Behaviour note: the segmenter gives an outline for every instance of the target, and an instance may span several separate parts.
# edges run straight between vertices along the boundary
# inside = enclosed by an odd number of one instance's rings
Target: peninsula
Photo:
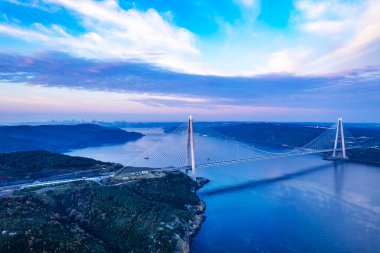
[[[200,185],[182,172],[168,172],[158,171],[130,173],[126,170],[122,175],[98,181],[80,180],[68,183],[59,183],[52,185],[0,190],[0,252],[159,252],[188,252],[191,238],[198,230],[203,220],[203,213],[205,206],[195,193]],[[116,164],[105,163],[91,159],[48,153],[44,151],[30,152],[15,153],[1,160],[0,169],[4,176],[16,179],[20,177],[19,173],[8,168],[13,164],[21,165],[22,161],[17,156],[30,158],[25,159],[24,171],[33,166],[33,174],[53,173],[55,167],[49,167],[52,156],[59,165],[67,164],[68,170],[81,170],[95,166],[102,166],[109,172],[121,166]],[[33,159],[38,157],[43,159]]]

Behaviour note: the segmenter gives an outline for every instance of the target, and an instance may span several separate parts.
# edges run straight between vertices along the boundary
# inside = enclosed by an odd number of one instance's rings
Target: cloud
[[[335,103],[346,103],[355,104],[362,103],[363,99],[356,99],[359,95],[370,92],[377,95],[380,91],[380,76],[378,68],[369,68],[354,72],[324,76],[297,76],[286,74],[276,74],[251,77],[229,77],[207,76],[172,72],[156,66],[141,63],[117,61],[93,61],[88,59],[76,58],[60,53],[47,53],[28,56],[0,54],[0,81],[12,83],[24,83],[32,85],[51,87],[64,87],[73,89],[135,94],[136,99],[140,93],[144,95],[144,100],[153,103],[170,106],[182,104],[188,106],[207,106],[205,107],[232,105],[267,106],[316,107],[321,99],[330,95],[342,97],[340,102],[333,99],[325,102],[323,106],[331,106],[336,107]],[[368,101],[370,107],[378,103],[371,100],[372,104]]]
[[[337,0],[295,0],[296,11],[298,11],[301,16],[300,18],[307,20],[332,19],[339,19],[349,17],[363,9],[366,5],[365,1],[350,1],[352,2]]]
[[[268,64],[271,69],[274,69],[279,72],[292,73],[298,72],[297,71],[297,69],[300,69],[306,58],[309,56],[310,52],[307,51],[309,50],[301,50],[300,48],[296,48],[294,49],[287,49],[279,51],[272,53],[268,59]]]
[[[122,9],[115,0],[99,1],[83,0],[79,1],[65,0],[45,0],[44,3],[63,7],[75,13],[86,32],[79,35],[70,35],[63,26],[52,25],[47,27],[39,23],[27,28],[8,24],[0,24],[0,32],[23,40],[36,41],[44,44],[46,50],[58,50],[78,56],[95,59],[110,59],[137,60],[187,72],[200,72],[200,53],[195,45],[196,37],[186,29],[178,27],[162,18],[157,11],[150,9],[144,12],[133,9],[127,10]]]
[[[257,20],[264,8],[258,0],[230,0],[236,8],[233,15],[218,13],[217,18],[208,12],[207,15],[215,18],[215,25],[219,27],[215,34],[206,36],[198,35],[174,23],[178,19],[178,15],[170,4],[166,4],[163,13],[153,9],[137,10],[134,4],[130,9],[123,9],[116,0],[97,1],[93,0],[31,0],[27,1],[7,0],[15,4],[43,10],[54,16],[54,11],[61,9],[68,13],[67,17],[74,20],[80,29],[76,30],[62,22],[58,25],[53,23],[41,23],[29,24],[13,22],[12,13],[6,13],[6,20],[0,24],[0,34],[13,37],[21,41],[26,41],[26,49],[30,48],[42,51],[57,51],[81,58],[113,62],[121,61],[145,63],[170,70],[190,74],[229,76],[250,76],[273,73],[290,73],[296,75],[321,75],[380,65],[380,0],[347,1],[337,0],[295,0],[293,10],[287,27],[273,29],[262,20]],[[206,2],[202,11],[208,10],[213,6]],[[5,39],[5,48],[11,47]],[[194,23],[200,22],[194,18]],[[195,10],[198,5],[194,3]],[[269,15],[268,20],[273,17]]]
[[[348,35],[356,31],[353,27],[357,21],[357,19],[367,7],[367,1],[357,2],[356,1],[350,2],[344,2],[340,0],[323,0],[319,1],[313,0],[295,0],[295,9],[292,15],[292,20],[298,29],[307,34],[320,36],[319,40],[324,40],[329,39],[324,36],[330,36],[330,41],[332,37],[336,40],[337,38],[346,39]]]
[[[240,6],[251,8],[258,4],[258,0],[236,0],[237,4],[242,5]]]
[[[330,27],[331,31],[337,30],[343,30],[350,34],[337,48],[320,57],[310,66],[313,71],[324,71],[327,69],[333,69],[337,71],[346,71],[344,70],[378,65],[380,57],[380,21],[378,13],[380,13],[380,1],[375,0],[367,2],[365,9],[359,14],[351,16],[342,21],[338,28],[333,26]],[[319,29],[322,30],[323,26]]]
[[[306,59],[309,62],[304,65],[303,73],[324,73],[346,71],[352,69],[362,68],[379,65],[380,53],[380,21],[378,13],[380,13],[380,0],[353,1],[325,0],[321,1],[309,0],[299,0],[295,2],[296,9],[293,15],[293,21],[297,28],[306,33],[302,37],[314,44],[311,38],[319,42],[321,46],[316,45],[310,52],[310,57]],[[307,36],[315,36],[310,38]]]
[[[342,21],[320,20],[322,21],[313,21],[303,24],[302,29],[307,32],[311,33],[322,34],[326,35],[327,34],[335,34],[341,32],[348,25],[343,21]]]
[[[250,77],[231,77],[209,76],[178,73],[144,63],[119,61],[95,61],[88,59],[74,57],[60,53],[44,53],[26,56],[0,54],[0,106],[4,120],[12,113],[29,113],[49,113],[48,119],[55,118],[56,113],[65,113],[68,118],[81,113],[92,114],[91,119],[100,113],[144,115],[150,119],[169,114],[178,120],[183,118],[188,114],[202,115],[202,120],[224,120],[228,119],[243,120],[330,120],[342,115],[347,120],[361,121],[373,121],[373,115],[377,113],[380,106],[380,72],[378,67],[368,68],[325,76],[298,76],[287,74],[275,74]],[[146,115],[157,115],[152,118]],[[136,120],[136,116],[130,117]],[[139,119],[145,119],[141,115]]]
[[[20,56],[0,54],[0,63],[1,75],[4,81],[25,82],[30,84],[52,86],[61,86],[82,89],[114,91],[119,92],[161,94],[170,94],[200,97],[211,97],[223,99],[237,99],[252,100],[258,97],[266,96],[269,91],[273,94],[282,94],[291,92],[301,88],[312,87],[320,83],[320,79],[311,77],[300,78],[287,75],[278,75],[251,77],[226,77],[195,75],[174,72],[152,65],[135,62],[113,61],[94,61],[82,58],[76,58],[60,53],[44,53],[28,56]],[[284,84],[280,89],[276,89],[279,83]]]

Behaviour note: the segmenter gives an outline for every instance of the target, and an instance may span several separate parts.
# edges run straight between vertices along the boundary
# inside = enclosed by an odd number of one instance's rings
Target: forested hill
[[[327,129],[324,127],[306,127],[306,125],[286,123],[244,123],[242,124],[234,124],[223,126],[213,126],[214,129],[222,134],[240,141],[252,144],[259,144],[280,146],[285,145],[300,147],[304,145],[318,136]]]
[[[233,124],[222,126],[213,126],[212,128],[226,136],[250,144],[258,144],[272,146],[280,146],[301,147],[309,142],[327,130],[326,126],[320,126],[307,124],[275,123],[245,123],[243,124]],[[344,128],[352,134],[352,138],[346,141],[354,141],[358,145],[367,141],[373,145],[365,149],[356,149],[348,150],[347,154],[350,160],[363,163],[368,163],[380,165],[380,128],[368,126],[348,126]]]
[[[97,170],[102,172],[106,172],[111,170],[120,168],[121,165],[103,162],[88,158],[80,157],[76,157],[44,151],[29,151],[6,153],[0,154],[0,183],[8,183],[19,180],[33,180],[47,178],[51,176],[59,175],[81,171]]]
[[[78,125],[51,125],[29,126],[4,126],[0,127],[0,153],[35,150],[46,150],[54,152],[65,152],[74,149],[96,146],[116,144],[120,144],[141,138],[143,134],[135,132],[128,132],[118,128],[110,128],[92,124],[80,124]]]
[[[258,144],[274,146],[281,146],[285,145],[293,147],[301,147],[325,132],[328,128],[327,124],[316,125],[318,124],[296,123],[243,123],[241,124],[234,124],[219,126],[212,126],[212,128],[226,136],[233,138],[237,140],[251,144]],[[349,131],[354,138],[367,138],[380,145],[380,128],[374,127],[369,127],[345,126],[345,129]]]

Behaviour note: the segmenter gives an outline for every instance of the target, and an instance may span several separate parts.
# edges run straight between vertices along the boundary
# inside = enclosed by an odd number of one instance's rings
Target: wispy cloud
[[[351,1],[335,0],[293,0],[294,6],[286,26],[280,29],[271,27],[255,19],[240,19],[238,23],[220,22],[224,32],[221,40],[214,44],[214,48],[204,52],[206,61],[227,73],[231,72],[246,75],[269,73],[290,73],[302,75],[315,74],[327,74],[371,66],[380,66],[380,15],[380,0]],[[246,7],[251,16],[256,18],[263,9],[258,7],[253,11]],[[276,20],[276,12],[271,17]],[[223,60],[228,58],[228,66]],[[260,6],[260,1],[256,1],[258,6]]]
[[[204,36],[177,24],[175,10],[170,10],[170,3],[166,4],[166,11],[160,12],[152,8],[141,10],[132,5],[128,8],[122,8],[116,0],[97,1],[93,0],[31,0],[27,1],[9,0],[12,4],[54,13],[62,8],[70,13],[71,17],[81,27],[81,31],[73,31],[63,23],[44,24],[40,22],[25,25],[21,22],[15,22],[12,13],[3,13],[3,20],[0,24],[0,33],[21,41],[37,43],[41,51],[60,51],[74,56],[100,60],[138,61],[185,73],[209,75],[232,76],[243,75],[247,76],[271,73],[322,74],[380,65],[380,0],[347,1],[339,0],[293,0],[289,17],[284,17],[289,23],[281,29],[273,28],[257,17],[268,7],[259,0],[230,0],[240,11],[240,16],[218,14],[211,18],[219,29],[211,36]],[[208,2],[202,5],[210,5],[209,10],[214,7]],[[269,17],[275,20],[277,12]],[[195,11],[198,3],[193,3]]]
[[[216,107],[233,105],[262,106],[279,106],[316,108],[323,107],[348,107],[365,102],[369,108],[378,105],[377,98],[380,93],[380,76],[378,68],[369,68],[327,76],[264,75],[253,77],[226,77],[195,75],[173,72],[151,65],[132,62],[109,62],[88,60],[81,58],[76,58],[60,53],[50,53],[31,56],[0,55],[0,80],[13,83],[24,83],[49,87],[64,87],[76,89],[135,94],[136,99],[130,96],[129,100],[171,107],[178,106],[187,106]],[[140,98],[138,94],[146,94]],[[374,94],[368,97],[368,93]],[[323,99],[323,104],[319,105]]]
[[[74,13],[85,30],[85,33],[78,35],[69,34],[64,27],[56,25],[47,26],[37,23],[30,27],[23,27],[13,24],[0,24],[0,32],[23,40],[36,41],[44,44],[45,49],[66,52],[77,56],[95,59],[124,60],[137,60],[187,72],[201,72],[199,60],[200,53],[195,46],[195,36],[187,30],[176,26],[163,18],[157,11],[150,9],[144,12],[133,9],[125,10],[120,7],[117,2],[112,0],[102,1],[83,0],[79,1],[65,0],[46,0],[32,3],[31,7],[38,8],[38,3],[53,5],[68,9]]]
[[[327,73],[332,70],[337,71],[345,71],[351,69],[373,66],[379,66],[380,52],[380,19],[378,13],[380,13],[380,0],[356,1],[349,1],[345,2],[336,0],[330,1],[298,0],[296,3],[296,11],[294,14],[294,21],[298,28],[308,33],[321,43],[325,49],[323,54],[315,49],[311,55],[314,59],[307,58],[311,61],[307,66],[306,73]]]

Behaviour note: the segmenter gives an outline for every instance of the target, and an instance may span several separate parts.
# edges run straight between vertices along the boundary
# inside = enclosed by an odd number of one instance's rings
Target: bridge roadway
[[[320,153],[333,152],[334,150],[335,149],[326,149],[322,150],[306,150],[302,152],[294,151],[287,152],[283,153],[275,153],[265,152],[272,155],[270,155],[265,156],[265,155],[261,156],[246,158],[230,160],[212,162],[208,163],[203,163],[197,164],[196,168],[207,167],[229,164],[252,161],[263,160],[279,158],[283,158],[290,157],[299,156],[311,154],[316,154]],[[352,149],[357,149],[362,147],[360,146],[354,146],[350,147],[346,147],[345,150]],[[342,149],[337,149],[335,150],[340,151]]]
[[[25,183],[21,183],[17,184],[17,182],[10,185],[0,186],[0,191],[6,190],[21,189],[28,188],[45,186],[62,184],[67,183],[83,181],[91,181],[96,182],[100,184],[101,180],[102,180],[113,177],[117,174],[113,172],[114,173],[109,173],[105,175],[89,177],[82,176],[80,177],[76,177],[68,179],[43,180],[43,181],[39,180],[33,181],[35,182]],[[142,168],[126,167],[127,171],[124,172],[127,173],[137,173],[153,171],[169,171],[180,170],[181,168],[176,167],[178,168],[173,167],[169,168]]]
[[[67,183],[82,181],[93,181],[99,183],[104,179],[110,178],[123,173],[137,173],[153,171],[159,172],[162,171],[167,171],[184,170],[188,169],[188,166],[172,167],[159,168],[145,167],[135,167],[129,166],[123,168],[117,172],[109,173],[105,175],[89,177],[84,176],[71,178],[67,179],[39,181],[39,180],[29,183],[14,184],[6,186],[1,186],[0,191],[4,190],[21,189],[26,188],[46,186]],[[283,153],[274,153],[263,151],[266,155],[240,159],[219,161],[206,163],[201,163],[196,165],[196,168],[208,167],[229,164],[245,162],[261,160],[280,158],[291,157],[312,154],[323,153],[327,152],[331,152],[335,149],[326,149],[322,150],[303,150],[302,152],[299,150],[291,151]],[[360,146],[352,146],[345,149],[353,149],[360,148]],[[61,174],[56,176],[62,176]]]
[[[21,189],[35,187],[45,186],[61,184],[66,183],[81,181],[93,181],[98,182],[101,180],[113,176],[111,175],[101,175],[103,176],[91,177],[84,177],[68,179],[55,180],[43,181],[36,181],[31,183],[11,184],[13,185],[4,186],[0,187],[0,191],[3,190]]]

